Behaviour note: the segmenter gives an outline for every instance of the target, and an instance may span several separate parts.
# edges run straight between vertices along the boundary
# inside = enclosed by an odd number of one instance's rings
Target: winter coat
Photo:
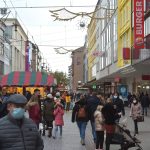
[[[131,106],[130,115],[134,121],[135,120],[136,120],[138,116],[142,115],[142,108],[140,103],[138,102],[137,104],[133,104],[132,102]]]
[[[74,121],[78,122],[79,121],[84,122],[88,122],[88,114],[87,116],[83,118],[79,118],[77,114],[80,108],[83,107],[84,107],[87,114],[87,109],[85,100],[83,99],[80,100],[76,102],[74,108],[73,106],[72,117],[72,122],[76,122]]]
[[[98,131],[104,131],[105,130],[104,125],[104,119],[102,113],[100,111],[96,110],[94,114],[95,120],[95,130]]]
[[[104,117],[105,121],[105,124],[112,125],[116,124],[115,123],[115,119],[116,121],[119,117],[117,113],[116,114],[116,109],[114,109],[113,105],[111,103],[107,103],[107,105],[106,103],[102,109],[102,113]]]
[[[29,113],[29,118],[31,118],[37,125],[41,120],[41,114],[40,107],[38,103],[37,103],[32,106],[30,106],[28,111]]]
[[[29,118],[31,118],[37,125],[41,120],[41,109],[39,103],[39,98],[35,95],[33,95],[27,104],[28,111],[29,113]]]
[[[53,121],[54,119],[54,113],[53,115],[54,111],[54,105],[55,105],[53,100],[49,99],[51,98],[46,98],[48,99],[45,99],[44,104],[43,113],[45,121]]]
[[[118,97],[115,99],[114,100],[113,105],[116,106],[116,112],[118,113],[122,112],[123,115],[125,115],[124,105],[122,100]]]
[[[148,107],[149,105],[149,97],[145,95],[141,98],[141,103],[142,107]]]
[[[64,112],[64,111],[62,107],[63,106],[56,106],[56,107],[54,111],[55,123],[55,125],[60,126],[58,125],[63,126],[64,124],[63,118]]]
[[[102,104],[101,103],[100,99],[96,96],[92,95],[91,97],[91,95],[87,97],[87,103],[86,101],[87,105],[86,103],[87,107],[88,115],[88,119],[93,122],[95,121],[94,117],[94,113],[98,105]]]
[[[0,119],[0,150],[43,150],[44,148],[43,141],[40,136],[40,135],[36,126],[31,119],[25,118],[19,123],[14,119],[12,118],[10,114],[4,117],[5,118]]]

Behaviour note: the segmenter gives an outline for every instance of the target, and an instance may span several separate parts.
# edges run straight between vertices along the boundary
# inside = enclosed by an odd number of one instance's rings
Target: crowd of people
[[[47,134],[48,137],[55,139],[59,137],[61,138],[63,133],[64,120],[63,118],[65,111],[68,112],[72,109],[72,116],[71,121],[76,123],[78,127],[82,145],[85,145],[85,140],[86,128],[89,121],[91,126],[92,132],[93,140],[95,144],[96,150],[103,150],[104,141],[104,137],[106,134],[105,146],[107,150],[109,150],[115,130],[116,124],[119,123],[121,116],[125,116],[124,102],[118,92],[109,95],[109,96],[104,98],[102,95],[95,92],[90,88],[87,94],[79,94],[75,97],[67,92],[62,93],[58,92],[52,93],[47,93],[46,98],[40,100],[40,90],[35,89],[33,95],[28,91],[27,91],[25,95],[17,94],[7,95],[6,91],[2,91],[2,94],[0,100],[0,149],[5,150],[10,149],[11,144],[11,149],[15,149],[19,147],[21,149],[27,149],[44,150],[44,144],[39,132],[40,125],[42,122],[43,128],[42,133],[43,135]],[[149,99],[148,94],[141,93],[139,96],[129,93],[128,98],[128,105],[130,108],[130,116],[132,117],[134,124],[134,133],[135,135],[139,133],[138,126],[138,118],[143,115],[147,115],[147,109],[149,106]],[[28,112],[28,117],[25,117],[26,112]],[[11,140],[7,140],[10,138],[11,136]],[[74,102],[74,105],[71,103]],[[47,132],[44,131],[47,130]]]
[[[92,130],[93,139],[96,147],[96,150],[103,150],[104,138],[105,133],[106,135],[106,141],[105,139],[106,146],[106,150],[110,150],[110,145],[112,141],[115,132],[116,124],[118,124],[120,120],[121,116],[125,116],[124,102],[120,94],[116,92],[117,93],[111,94],[105,98],[101,95],[97,94],[91,89],[90,88],[88,95],[82,95],[81,93],[80,97],[75,104],[72,114],[72,122],[76,122],[79,129],[81,140],[81,144],[85,146],[85,134],[87,123],[90,122]],[[130,107],[130,117],[132,117],[134,124],[134,135],[135,137],[138,133],[139,135],[138,126],[139,119],[143,114],[147,115],[147,109],[149,106],[149,102],[148,94],[141,94],[140,96],[132,95],[129,92],[128,98],[128,102],[127,106]],[[81,107],[83,110],[84,107],[84,112],[82,109],[82,116],[81,113]]]

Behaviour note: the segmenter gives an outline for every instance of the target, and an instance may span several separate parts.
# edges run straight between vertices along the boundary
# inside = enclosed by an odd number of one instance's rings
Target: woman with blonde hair
[[[104,122],[104,118],[101,111],[103,107],[102,105],[98,105],[96,110],[94,114],[95,122],[95,127],[97,139],[96,140],[96,150],[103,150],[104,136],[104,129],[105,131]]]

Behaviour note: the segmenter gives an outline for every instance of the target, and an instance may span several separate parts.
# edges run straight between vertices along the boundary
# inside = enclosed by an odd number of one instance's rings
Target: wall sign
[[[134,0],[134,47],[136,50],[143,49],[144,47],[144,0]]]

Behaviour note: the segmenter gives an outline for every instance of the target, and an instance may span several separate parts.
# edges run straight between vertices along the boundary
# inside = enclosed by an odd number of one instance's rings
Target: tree
[[[69,85],[68,84],[68,80],[69,81],[66,75],[66,73],[57,71],[56,71],[53,73],[54,77],[55,79],[56,77],[57,83],[58,85],[63,84],[65,86]]]

